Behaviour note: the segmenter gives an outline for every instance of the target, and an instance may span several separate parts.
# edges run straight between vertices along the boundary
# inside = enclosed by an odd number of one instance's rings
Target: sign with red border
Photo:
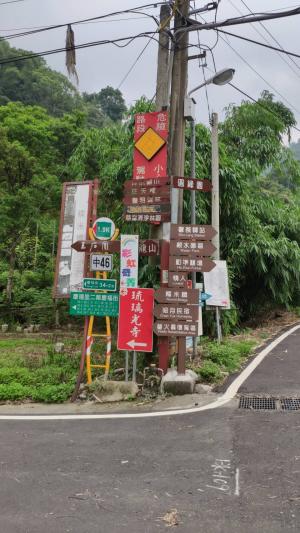
[[[152,352],[153,348],[153,317],[154,295],[154,289],[148,288],[129,288],[120,292],[120,301],[118,327],[117,349],[120,350],[147,352]]]
[[[168,127],[168,113],[164,111],[159,112],[141,113],[135,115],[134,139],[135,145],[134,149],[133,180],[141,180],[149,178],[155,178],[167,176],[167,149]]]

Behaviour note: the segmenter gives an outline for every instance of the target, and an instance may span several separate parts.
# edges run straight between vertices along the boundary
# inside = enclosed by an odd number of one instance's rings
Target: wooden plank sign
[[[145,196],[125,196],[123,200],[124,205],[129,206],[134,205],[143,206],[147,207],[149,205],[154,204],[170,204],[170,195],[166,196],[154,195],[149,195]]]
[[[154,296],[156,301],[160,303],[183,303],[194,304],[199,305],[199,289],[175,289],[169,288],[161,287],[156,290]]]
[[[202,240],[211,240],[217,233],[215,229],[210,225],[194,225],[188,224],[190,225],[178,224],[171,224],[171,239],[181,239],[185,240],[189,239]]]
[[[204,256],[211,256],[216,249],[214,245],[209,241],[203,241],[181,240],[170,240],[170,255],[175,255]]]
[[[74,249],[79,252],[91,253],[92,252],[101,252],[120,253],[120,241],[97,241],[87,240],[85,241],[76,241],[70,246]]]
[[[128,222],[145,222],[157,224],[158,223],[170,221],[171,217],[171,213],[169,212],[170,213],[150,214],[143,213],[137,214],[125,213],[124,216],[124,220]]]
[[[152,177],[154,178],[142,179],[126,180],[124,183],[124,188],[127,189],[131,189],[132,187],[137,188],[142,188],[157,187],[166,185],[170,183],[170,177]]]
[[[159,240],[147,239],[149,240],[145,240],[139,241],[139,254],[143,256],[158,256],[160,253],[160,244]]]
[[[159,304],[154,307],[154,316],[159,319],[174,320],[174,319],[179,320],[186,320],[197,321],[199,314],[199,308],[197,305],[175,304]]]
[[[212,270],[216,265],[211,259],[205,257],[201,258],[180,257],[174,256],[170,256],[170,261],[169,268],[175,271],[194,272],[208,272]]]
[[[168,286],[174,288],[182,288],[187,286],[187,273],[183,272],[178,273],[176,272],[169,272],[168,275]]]
[[[152,195],[156,195],[170,197],[170,185],[159,186],[153,187],[136,187],[133,184],[131,188],[125,188],[124,195],[127,196],[135,196]]]
[[[130,205],[125,208],[125,213],[128,214],[149,214],[166,213],[170,212],[171,207],[169,203],[165,205]]]
[[[210,192],[212,189],[212,182],[207,179],[203,179],[203,180],[191,178],[181,177],[173,177],[173,187],[176,188],[188,190],[192,190],[206,192]]]
[[[176,321],[172,322],[168,321],[156,321],[154,324],[154,332],[159,336],[198,336],[198,322],[184,322],[180,321],[176,322]]]

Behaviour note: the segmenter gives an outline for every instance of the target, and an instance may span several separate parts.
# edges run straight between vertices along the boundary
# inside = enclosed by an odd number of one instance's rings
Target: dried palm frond
[[[66,65],[68,73],[70,77],[74,77],[77,84],[79,83],[78,75],[76,69],[76,59],[75,42],[74,33],[70,24],[67,26],[66,41]]]

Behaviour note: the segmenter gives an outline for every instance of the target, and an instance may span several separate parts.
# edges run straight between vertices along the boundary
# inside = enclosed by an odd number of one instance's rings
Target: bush
[[[217,382],[221,377],[221,371],[219,366],[215,363],[211,361],[207,360],[205,361],[204,361],[202,366],[198,369],[196,369],[196,371],[201,377],[204,380],[208,382]]]
[[[73,384],[67,383],[69,384],[49,385],[45,385],[37,388],[31,391],[31,399],[37,402],[54,403],[59,403],[67,401],[72,393],[74,388]]]
[[[240,360],[240,354],[237,348],[233,345],[228,345],[223,343],[219,344],[215,343],[210,343],[205,349],[205,356],[212,361],[218,365],[224,367],[227,371],[232,371],[236,370],[239,366]]]
[[[31,387],[22,385],[23,384],[13,382],[9,384],[0,384],[0,401],[12,401],[23,400],[30,397],[32,391]]]

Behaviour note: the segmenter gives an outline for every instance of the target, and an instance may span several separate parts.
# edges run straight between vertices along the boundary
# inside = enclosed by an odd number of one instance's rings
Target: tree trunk
[[[12,299],[13,281],[16,259],[16,251],[14,247],[11,251],[9,258],[9,269],[7,282],[6,289],[6,299],[8,303],[11,303]]]

